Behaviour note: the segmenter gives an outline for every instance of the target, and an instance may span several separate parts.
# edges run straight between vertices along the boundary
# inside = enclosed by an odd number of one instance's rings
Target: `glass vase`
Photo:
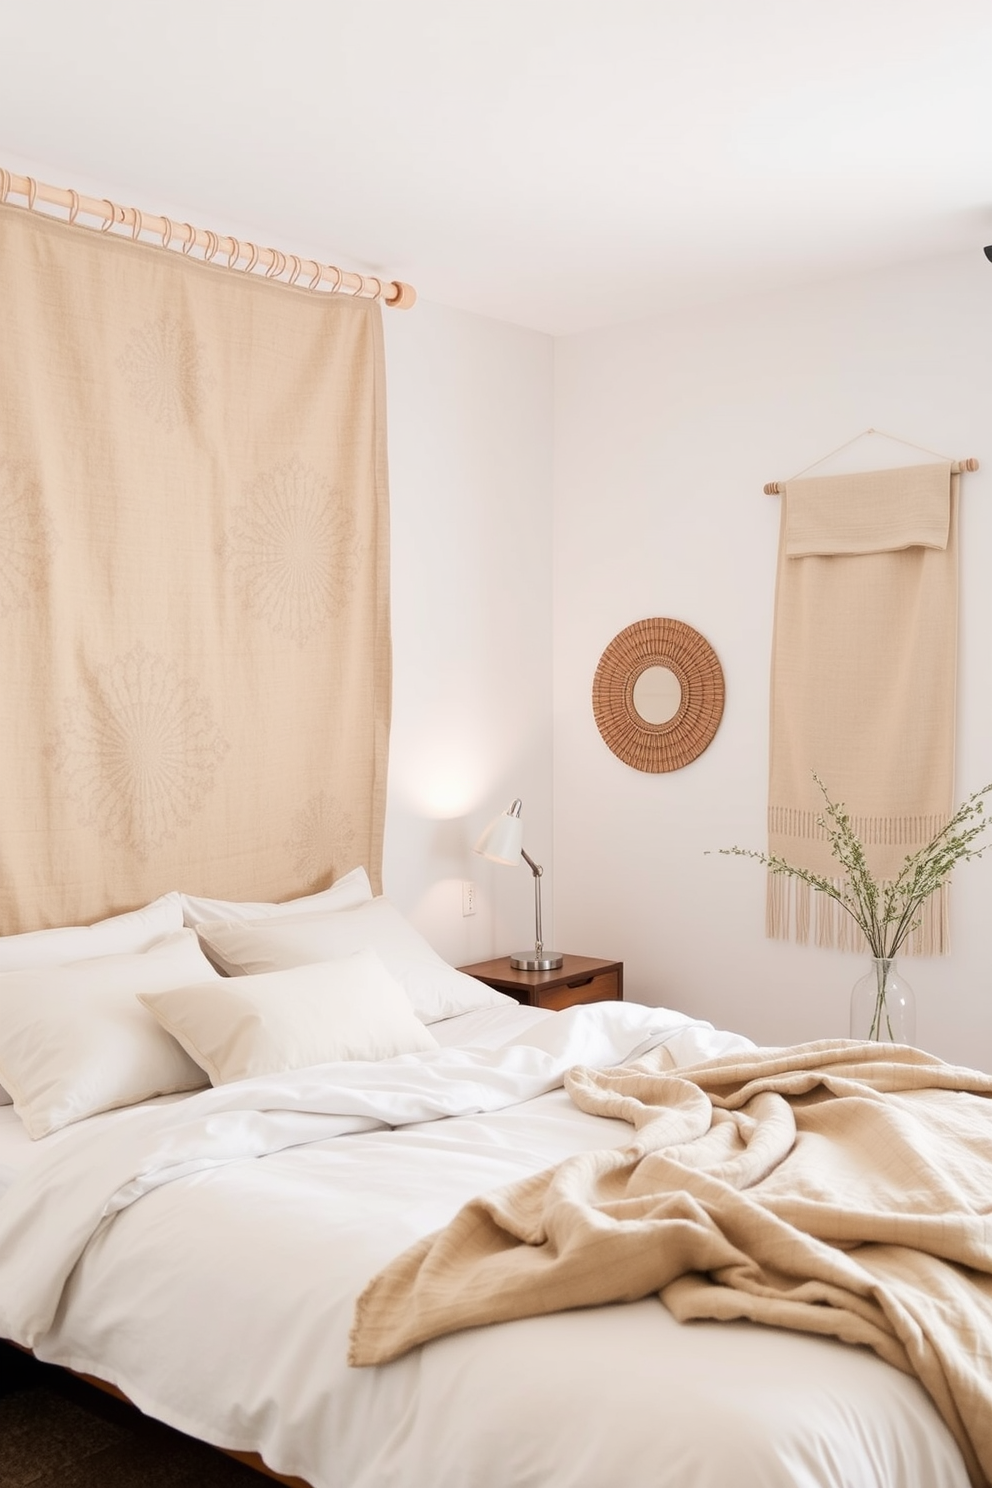
[[[872,958],[869,971],[854,985],[851,1000],[850,1027],[851,1038],[861,1041],[878,1041],[914,1045],[916,1033],[916,1013],[915,994],[897,967],[894,958]]]

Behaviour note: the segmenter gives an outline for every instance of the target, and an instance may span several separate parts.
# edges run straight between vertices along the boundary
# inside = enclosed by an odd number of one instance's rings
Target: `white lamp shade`
[[[482,834],[475,846],[474,851],[489,860],[509,866],[515,866],[521,862],[523,842],[523,825],[519,812],[519,803],[515,802],[510,808],[495,819]]]

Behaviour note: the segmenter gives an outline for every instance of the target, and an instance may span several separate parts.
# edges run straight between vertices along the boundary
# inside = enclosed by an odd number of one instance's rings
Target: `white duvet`
[[[662,1042],[680,1065],[747,1043],[661,1009],[605,1002],[549,1016],[511,1009],[512,1038],[470,1021],[475,1047],[453,1042],[460,1030],[434,1025],[446,1047],[375,1064],[340,1064],[218,1088],[172,1103],[122,1112],[31,1153],[0,1201],[0,1334],[33,1347],[42,1358],[109,1380],[149,1413],[220,1446],[259,1453],[273,1470],[324,1488],[768,1488],[812,1487],[961,1488],[968,1482],[955,1444],[918,1385],[866,1352],[837,1343],[742,1324],[678,1326],[657,1300],[560,1314],[451,1335],[380,1369],[350,1369],[345,1355],[355,1299],[376,1270],[420,1236],[441,1226],[475,1193],[518,1179],[576,1151],[625,1143],[629,1127],[578,1112],[560,1086],[567,1067],[624,1063]]]

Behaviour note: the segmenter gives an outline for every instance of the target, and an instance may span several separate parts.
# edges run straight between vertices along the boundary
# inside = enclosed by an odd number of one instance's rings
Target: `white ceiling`
[[[985,0],[264,0],[0,0],[0,166],[45,168],[43,179],[256,241],[411,282],[424,298],[558,334],[757,290],[945,252],[975,251],[992,240],[992,4]]]

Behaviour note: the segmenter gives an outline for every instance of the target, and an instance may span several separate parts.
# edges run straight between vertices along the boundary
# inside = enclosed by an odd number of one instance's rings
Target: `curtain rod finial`
[[[391,292],[387,293],[384,297],[388,305],[392,308],[409,309],[416,303],[417,297],[416,290],[410,285],[401,281],[392,281]]]

